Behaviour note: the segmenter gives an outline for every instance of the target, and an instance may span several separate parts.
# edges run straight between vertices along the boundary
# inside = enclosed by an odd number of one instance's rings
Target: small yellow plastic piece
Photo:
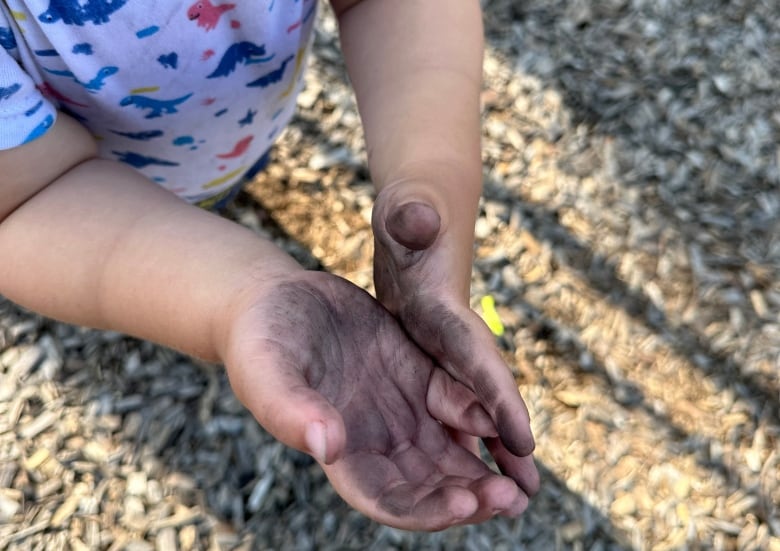
[[[495,298],[491,295],[487,295],[482,297],[480,302],[483,313],[482,317],[493,334],[499,337],[503,335],[505,331],[504,326],[495,308]]]

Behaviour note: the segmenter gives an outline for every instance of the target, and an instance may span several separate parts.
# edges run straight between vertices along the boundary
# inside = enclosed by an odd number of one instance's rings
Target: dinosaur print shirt
[[[0,0],[0,150],[14,148],[42,136],[54,123],[59,109],[86,125],[98,142],[101,157],[127,163],[152,180],[190,202],[198,204],[231,188],[263,156],[293,114],[316,12],[316,0],[196,0],[159,2],[152,0]]]

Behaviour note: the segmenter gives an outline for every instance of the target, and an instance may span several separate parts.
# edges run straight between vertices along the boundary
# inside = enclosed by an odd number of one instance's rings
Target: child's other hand
[[[372,224],[375,237],[374,275],[378,298],[400,321],[411,338],[455,379],[466,387],[489,414],[499,438],[486,434],[480,434],[503,473],[515,480],[525,494],[532,495],[538,491],[539,477],[531,456],[534,446],[527,409],[518,392],[516,383],[497,350],[493,336],[485,324],[467,305],[469,274],[458,273],[471,266],[472,229],[441,216],[433,206],[433,197],[422,198],[419,191],[424,188],[412,179],[387,186],[378,195],[374,209]],[[450,396],[442,395],[433,398],[447,406]],[[465,260],[456,258],[465,250],[469,256]],[[448,425],[448,419],[439,418]]]
[[[245,293],[243,303],[235,308],[224,357],[234,391],[262,425],[283,443],[314,455],[337,491],[350,505],[379,522],[406,529],[439,530],[455,524],[479,522],[499,513],[518,515],[527,507],[527,497],[510,478],[493,473],[481,460],[457,444],[437,418],[465,433],[493,436],[492,422],[470,392],[439,368],[406,336],[394,317],[367,293],[343,279],[325,273],[295,271],[280,280],[258,285],[258,291]]]

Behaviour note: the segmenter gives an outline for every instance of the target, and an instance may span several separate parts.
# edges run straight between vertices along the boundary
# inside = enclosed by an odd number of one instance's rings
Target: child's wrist
[[[435,209],[440,216],[443,232],[450,225],[464,225],[472,230],[482,186],[481,164],[465,159],[455,160],[431,158],[406,163],[376,183],[380,191],[387,191],[398,197],[391,202],[397,205],[416,200],[427,203]]]

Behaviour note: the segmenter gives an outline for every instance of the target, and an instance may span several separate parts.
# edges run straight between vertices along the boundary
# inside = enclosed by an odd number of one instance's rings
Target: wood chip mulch
[[[308,457],[283,447],[265,433],[235,399],[219,366],[204,365],[147,342],[52,322],[0,300],[0,549],[194,550],[199,549],[452,549],[485,550],[731,549],[780,551],[780,61],[780,12],[774,2],[727,2],[715,9],[705,0],[514,1],[484,0],[487,46],[483,99],[485,191],[477,227],[472,299],[479,312],[481,298],[491,294],[507,332],[497,340],[531,410],[544,486],[520,520],[501,519],[433,534],[410,533],[379,526],[348,508],[332,491],[319,468]],[[227,214],[278,243],[309,268],[330,270],[370,289],[372,193],[353,99],[345,80],[332,17],[323,15],[299,114],[274,151],[273,162]]]

